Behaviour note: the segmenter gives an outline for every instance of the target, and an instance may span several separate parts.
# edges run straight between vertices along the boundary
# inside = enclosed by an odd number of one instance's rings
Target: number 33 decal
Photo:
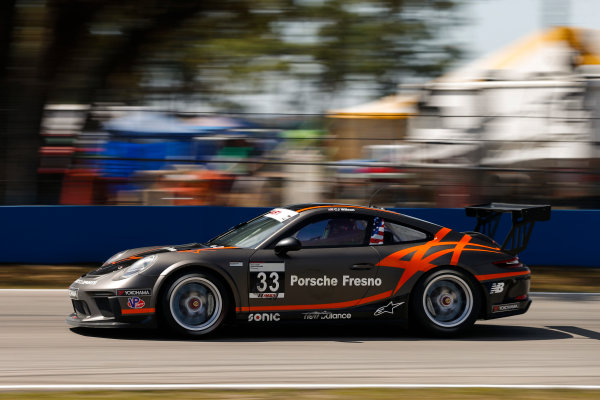
[[[271,272],[268,276],[270,282],[267,282],[267,274],[264,272],[260,272],[257,276],[258,281],[257,284],[257,290],[260,292],[265,292],[267,288],[272,292],[277,292],[280,286],[279,281],[279,274],[276,272]]]
[[[284,298],[285,280],[285,263],[257,263],[250,263],[250,268],[249,272],[250,278],[250,283],[249,298],[254,299],[275,299]]]

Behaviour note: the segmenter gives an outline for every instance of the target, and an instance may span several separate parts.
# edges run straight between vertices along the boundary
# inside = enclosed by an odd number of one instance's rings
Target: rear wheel
[[[165,291],[162,301],[162,316],[170,328],[179,333],[195,336],[205,335],[212,332],[220,326],[225,318],[228,305],[228,300],[225,288],[219,280],[211,275],[203,273],[193,273],[184,275],[174,280]]]
[[[413,320],[423,331],[437,336],[452,335],[462,332],[471,327],[478,317],[481,305],[481,301],[477,287],[470,277],[458,271],[450,270],[441,270],[432,274],[420,283],[415,292],[411,302]]]

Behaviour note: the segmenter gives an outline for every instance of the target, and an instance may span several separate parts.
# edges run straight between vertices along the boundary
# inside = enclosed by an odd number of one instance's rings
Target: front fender
[[[181,260],[169,266],[163,270],[157,278],[154,288],[154,293],[158,294],[156,299],[157,303],[161,302],[159,298],[162,294],[162,290],[164,286],[173,275],[184,271],[189,272],[202,270],[207,271],[221,278],[223,281],[229,288],[232,294],[235,307],[240,306],[240,290],[238,285],[228,271],[220,266],[209,262],[200,262],[197,260]]]

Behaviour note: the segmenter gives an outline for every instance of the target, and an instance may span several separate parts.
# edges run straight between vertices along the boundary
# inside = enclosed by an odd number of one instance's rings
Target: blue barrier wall
[[[214,237],[228,228],[263,212],[268,209],[256,208],[201,207],[83,206],[0,206],[0,218],[3,228],[0,234],[0,263],[31,263],[54,264],[89,263],[102,262],[115,253],[128,248],[202,242]]]
[[[75,206],[2,206],[0,210],[0,219],[3,228],[0,234],[0,263],[55,264],[93,263],[102,262],[115,253],[124,249],[144,246],[165,245],[206,241],[230,227],[264,212],[265,208],[200,207]],[[600,266],[595,253],[597,242],[595,231],[600,222],[600,211],[553,210],[551,220],[536,223],[528,249],[519,256],[523,261],[531,265]],[[403,213],[461,231],[472,230],[475,225],[475,219],[466,217],[463,209],[395,209]],[[502,235],[509,225],[507,216],[506,223],[500,228],[498,238]]]

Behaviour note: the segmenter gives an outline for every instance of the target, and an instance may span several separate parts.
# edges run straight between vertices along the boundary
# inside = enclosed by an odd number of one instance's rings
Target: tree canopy
[[[0,192],[32,193],[31,188],[7,189],[13,183],[26,186],[34,181],[40,122],[45,104],[62,102],[88,104],[104,101],[139,104],[173,98],[188,104],[205,104],[217,111],[239,111],[248,109],[260,94],[272,94],[280,105],[288,103],[293,110],[324,111],[339,94],[370,98],[394,92],[402,79],[414,76],[437,76],[460,56],[460,50],[443,38],[447,27],[458,20],[457,0],[187,0],[2,0],[0,8],[0,152]],[[22,161],[31,166],[24,168],[15,167]]]

